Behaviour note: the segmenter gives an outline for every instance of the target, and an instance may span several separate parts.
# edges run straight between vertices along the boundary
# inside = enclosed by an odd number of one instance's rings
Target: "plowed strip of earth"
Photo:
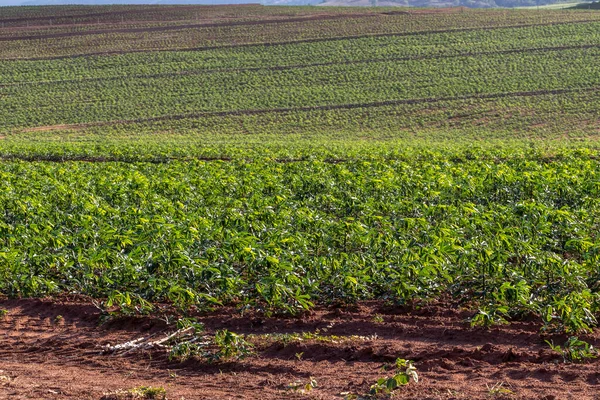
[[[63,14],[40,16],[36,16],[13,18],[0,18],[0,22],[9,23],[31,21],[42,21],[73,18],[84,18],[108,16],[119,16],[131,14],[135,15],[158,11],[163,12],[174,10],[181,11],[193,9],[198,9],[198,6],[193,5],[191,6],[185,6],[180,5],[176,6],[165,6],[142,9],[139,8],[135,9],[127,9],[123,10],[89,13],[83,13]]]
[[[78,32],[67,32],[53,33],[41,35],[29,35],[9,37],[0,37],[0,41],[34,40],[78,36],[84,36],[115,33],[130,33],[149,32],[179,30],[198,28],[217,27],[224,27],[243,26],[276,24],[323,20],[358,18],[362,18],[374,16],[378,14],[333,14],[329,15],[312,15],[300,17],[271,19],[267,19],[240,21],[234,21],[210,23],[201,23],[181,25],[134,28],[126,28],[82,31]]]
[[[572,24],[597,23],[599,20],[587,19],[583,20],[539,23],[471,27],[463,28],[452,28],[446,29],[383,33],[373,33],[358,35],[332,36],[283,41],[228,44],[208,46],[181,48],[139,49],[109,51],[52,56],[38,57],[0,58],[0,60],[7,61],[33,61],[67,59],[81,57],[88,57],[147,52],[204,51],[233,48],[248,47],[275,46],[293,44],[326,42],[368,38],[412,36],[467,32],[481,30],[485,31],[492,30],[522,28],[542,26],[550,26]],[[175,29],[186,29],[185,25],[178,25],[176,26],[150,28],[136,28],[136,31],[140,31],[153,30],[161,28]],[[0,41],[23,40],[16,37],[1,37]],[[273,23],[295,22],[290,19],[276,21]],[[79,32],[71,32],[68,36],[79,36]],[[199,24],[193,27],[200,28],[210,26]],[[114,32],[106,30],[97,34],[110,33]],[[43,38],[40,36],[36,36],[35,39]],[[93,31],[85,31],[86,34]],[[374,16],[370,14],[365,16]]]
[[[413,360],[420,376],[420,381],[398,389],[398,398],[409,399],[595,399],[600,378],[600,362],[596,360],[583,364],[565,364],[540,337],[538,321],[517,322],[487,330],[470,328],[465,319],[471,314],[452,304],[439,303],[412,309],[387,307],[382,303],[370,302],[351,307],[319,309],[299,318],[265,318],[251,313],[241,316],[234,308],[224,308],[197,318],[206,325],[208,334],[223,328],[246,336],[255,346],[255,355],[241,361],[212,363],[196,359],[182,363],[170,362],[160,350],[120,357],[101,353],[101,346],[123,342],[152,334],[165,334],[170,329],[159,319],[119,319],[100,325],[100,312],[83,300],[50,300],[2,300],[0,307],[8,312],[0,320],[0,398],[21,399],[99,399],[107,393],[142,386],[165,387],[169,399],[341,399],[344,392],[364,394],[377,379],[386,375],[381,367],[399,357]],[[287,388],[291,382],[307,382],[313,377],[319,385],[305,395]],[[311,332],[321,338],[284,342],[274,334]],[[598,334],[584,338],[595,345],[599,342]],[[562,344],[564,337],[549,338]]]
[[[54,21],[53,25],[56,26],[56,20],[80,19],[101,17],[108,16],[115,16],[119,17],[130,14],[143,16],[149,13],[156,12],[177,11],[194,10],[192,11],[223,10],[232,9],[242,7],[256,7],[258,4],[241,4],[229,5],[225,4],[223,5],[204,5],[200,6],[196,5],[185,6],[185,5],[168,6],[162,5],[158,7],[145,7],[142,11],[138,8],[125,10],[89,13],[60,14],[54,15],[11,18],[4,19],[0,16],[0,22],[7,23],[34,21]],[[387,15],[409,15],[446,14],[464,12],[469,10],[464,7],[454,7],[450,8],[424,9],[412,9],[409,11],[393,11],[371,14],[374,15],[380,14]],[[62,23],[58,25],[66,26],[75,24],[69,23]],[[29,26],[30,29],[35,26]],[[128,22],[133,22],[129,19]]]
[[[0,18],[0,22],[9,23],[14,22],[37,21],[45,21],[61,19],[76,18],[92,18],[109,16],[114,15],[120,17],[123,15],[127,15],[131,14],[136,15],[142,15],[154,12],[164,12],[176,10],[176,11],[195,10],[199,9],[197,5],[186,6],[182,5],[179,5],[170,7],[169,6],[149,7],[121,10],[90,13],[56,14],[58,15],[47,15],[40,17],[30,16],[32,17],[6,18]],[[245,6],[240,4],[235,7]],[[200,10],[204,10],[204,8],[200,8]]]

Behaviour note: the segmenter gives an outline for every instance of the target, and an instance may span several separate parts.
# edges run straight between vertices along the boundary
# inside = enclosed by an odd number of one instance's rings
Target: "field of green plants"
[[[170,7],[166,9],[107,6],[92,10],[85,7],[3,8],[0,20],[0,294],[11,297],[38,297],[66,293],[87,295],[106,305],[120,305],[123,312],[151,312],[157,304],[168,303],[181,310],[231,304],[272,314],[294,314],[322,305],[380,299],[397,304],[413,304],[449,298],[473,310],[472,324],[487,326],[521,318],[538,318],[544,331],[574,333],[592,331],[600,311],[600,148],[596,143],[600,130],[600,13],[586,10],[505,11],[280,8]]]

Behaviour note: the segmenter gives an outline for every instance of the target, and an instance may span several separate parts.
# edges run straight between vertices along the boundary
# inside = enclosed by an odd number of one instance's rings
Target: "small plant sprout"
[[[310,391],[318,386],[316,379],[311,376],[308,382],[294,381],[296,382],[291,383],[286,386],[286,389],[291,390],[295,392],[300,391],[298,392],[305,393],[310,392]]]
[[[0,386],[5,383],[7,383],[11,381],[12,380],[10,376],[2,374],[5,372],[2,370],[0,370]]]
[[[497,383],[490,387],[487,383],[486,386],[488,390],[488,394],[491,396],[504,396],[514,394],[514,392],[508,388],[504,387],[505,383],[503,382],[497,382]]]
[[[252,354],[252,344],[246,341],[242,336],[226,330],[223,330],[215,332],[214,343],[218,346],[219,350],[215,353],[214,358],[218,360],[237,360],[242,359]]]
[[[395,373],[392,377],[379,378],[376,383],[370,387],[370,393],[372,395],[389,394],[401,386],[408,385],[412,379],[416,384],[419,379],[417,371],[412,362],[413,361],[398,358],[395,363],[394,367]]]
[[[108,393],[101,397],[101,400],[167,400],[166,394],[166,390],[161,387],[142,386],[127,390],[118,390],[114,392]]]
[[[372,319],[374,323],[383,323],[384,321],[384,320],[383,316],[379,314],[375,314]]]
[[[4,319],[8,314],[8,310],[6,309],[0,309],[0,319]]]

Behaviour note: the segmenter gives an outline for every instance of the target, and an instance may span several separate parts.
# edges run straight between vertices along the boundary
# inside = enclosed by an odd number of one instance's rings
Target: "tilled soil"
[[[174,330],[158,319],[117,319],[100,324],[100,311],[84,300],[1,300],[0,308],[9,312],[0,319],[0,399],[99,399],[108,394],[141,386],[164,387],[169,399],[343,399],[342,393],[366,394],[376,380],[389,374],[381,368],[399,358],[414,360],[420,377],[419,383],[412,382],[394,392],[394,398],[411,399],[600,399],[600,362],[595,360],[582,364],[565,364],[561,356],[552,352],[544,339],[563,344],[565,337],[540,337],[538,320],[516,322],[487,330],[470,327],[466,320],[471,314],[453,305],[435,304],[416,309],[390,308],[379,302],[370,302],[343,308],[322,308],[299,318],[265,318],[257,314],[240,314],[235,308],[223,308],[198,318],[210,333],[222,328],[245,335],[256,344],[256,354],[242,361],[212,363],[200,360],[173,363],[159,350],[122,356],[101,353],[101,345],[121,343],[151,334],[164,335]],[[311,339],[287,342],[274,334],[312,332]],[[308,383],[312,376],[319,386],[306,393],[288,388],[292,382]],[[583,338],[595,345],[600,341],[597,334]]]

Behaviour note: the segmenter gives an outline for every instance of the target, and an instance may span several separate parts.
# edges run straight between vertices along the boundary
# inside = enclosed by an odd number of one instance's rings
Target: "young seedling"
[[[416,369],[412,363],[412,361],[398,358],[395,363],[395,374],[391,377],[379,378],[375,384],[370,387],[370,395],[390,394],[399,387],[407,385],[412,379],[416,384],[419,378]]]
[[[490,387],[490,386],[486,384],[486,386],[488,390],[488,394],[493,397],[498,396],[504,396],[514,394],[514,392],[513,391],[509,389],[504,387],[505,382],[497,382],[497,383]]]
[[[214,343],[218,346],[219,350],[214,355],[215,360],[237,360],[242,359],[252,354],[252,345],[248,342],[240,335],[234,333],[227,330],[223,330],[215,332]]]
[[[127,390],[118,390],[114,392],[106,394],[100,400],[167,400],[166,394],[166,390],[161,387],[142,386]]]
[[[305,383],[303,382],[298,381],[288,384],[285,389],[292,390],[295,392],[298,391],[302,393],[306,393],[317,387],[317,382],[314,377],[310,377],[308,382]]]

